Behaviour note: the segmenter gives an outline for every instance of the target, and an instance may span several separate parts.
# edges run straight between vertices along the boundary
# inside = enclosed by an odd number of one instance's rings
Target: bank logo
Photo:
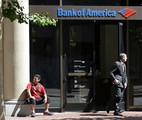
[[[127,19],[131,16],[136,13],[136,11],[132,9],[128,8],[125,8],[121,10],[117,13],[119,13],[124,17]]]

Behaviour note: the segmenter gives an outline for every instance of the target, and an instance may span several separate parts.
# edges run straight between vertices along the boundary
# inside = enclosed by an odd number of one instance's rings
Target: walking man
[[[112,70],[110,72],[111,77],[113,85],[114,98],[111,100],[109,102],[107,106],[107,113],[109,113],[110,106],[114,103],[115,103],[115,106],[114,115],[118,116],[122,116],[122,114],[120,112],[120,104],[123,98],[124,92],[125,88],[126,89],[128,82],[126,70],[126,66],[125,63],[127,60],[127,55],[124,53],[120,53],[119,57],[119,61],[114,62],[113,67],[112,65]]]

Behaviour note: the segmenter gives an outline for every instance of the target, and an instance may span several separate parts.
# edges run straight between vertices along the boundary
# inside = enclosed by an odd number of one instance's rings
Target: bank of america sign
[[[136,11],[132,9],[128,8],[125,8],[121,10],[118,12],[120,14],[127,19],[136,13]]]
[[[57,16],[60,17],[115,17],[116,15],[116,11],[112,11],[108,9],[102,10],[94,10],[96,9],[92,10],[90,8],[86,9],[85,8],[78,10],[73,9],[67,10],[66,10],[62,8],[58,8],[57,12]]]
[[[77,10],[73,8],[71,9],[58,8],[57,11],[57,17],[106,17],[104,18],[109,17],[116,17],[116,16],[118,13],[127,19],[136,13],[136,11],[132,9],[128,8],[125,8],[118,11],[114,10],[106,9],[102,10],[98,10],[94,9],[86,8],[79,9]]]
[[[142,20],[142,15],[141,10],[142,12],[142,7],[140,6],[51,6],[43,5],[41,6],[30,6],[30,13],[34,13],[37,12],[41,13],[48,12],[51,18],[53,18],[59,20]]]

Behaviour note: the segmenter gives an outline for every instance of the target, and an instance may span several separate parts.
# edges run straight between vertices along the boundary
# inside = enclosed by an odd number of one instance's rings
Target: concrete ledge
[[[24,104],[25,101],[17,101],[13,100],[15,101],[11,100],[13,101],[5,101],[5,115],[8,116],[29,116],[31,112],[30,111],[29,105]]]

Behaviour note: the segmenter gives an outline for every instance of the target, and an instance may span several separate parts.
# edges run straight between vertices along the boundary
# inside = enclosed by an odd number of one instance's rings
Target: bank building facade
[[[48,12],[51,18],[57,19],[57,26],[50,26],[40,27],[32,23],[26,24],[20,24],[16,22],[11,22],[5,18],[3,25],[2,57],[2,65],[1,69],[2,71],[4,103],[5,114],[14,116],[29,113],[25,109],[29,108],[24,102],[24,90],[26,89],[26,85],[32,80],[33,75],[37,73],[41,75],[41,83],[44,85],[51,100],[51,111],[57,111],[61,112],[66,111],[86,111],[105,110],[107,102],[112,95],[111,86],[111,82],[109,72],[114,61],[118,60],[119,56],[119,53],[123,52],[128,55],[127,67],[127,71],[129,83],[125,92],[123,109],[128,110],[142,110],[142,104],[141,100],[142,94],[142,65],[141,61],[142,57],[142,17],[141,13],[142,9],[141,7],[142,3],[140,0],[132,1],[134,0],[87,0],[89,1],[81,0],[25,0],[22,5],[23,5],[27,13],[41,13]],[[39,104],[36,109],[38,111],[42,111],[45,107]]]

